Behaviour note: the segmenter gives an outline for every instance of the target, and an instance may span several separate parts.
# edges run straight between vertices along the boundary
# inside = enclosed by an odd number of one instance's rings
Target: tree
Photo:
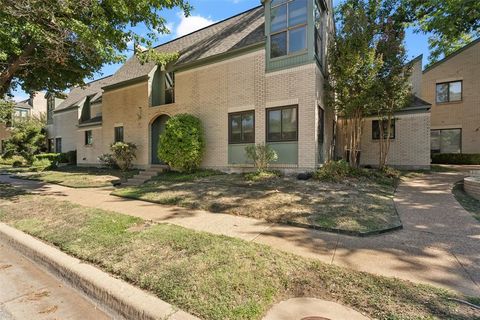
[[[13,101],[6,100],[0,99],[0,123],[6,124],[10,122],[12,118],[13,111],[15,104]]]
[[[363,0],[349,0],[336,7],[336,19],[337,23],[336,34],[329,45],[329,76],[327,88],[328,96],[327,102],[330,107],[334,108],[341,118],[343,138],[345,148],[344,152],[351,166],[357,167],[359,163],[360,144],[363,133],[364,118],[371,113],[375,105],[374,92],[376,81],[376,77],[381,66],[381,59],[376,55],[374,39],[375,29],[371,11],[375,12],[376,8],[372,8]]]
[[[429,45],[431,52],[429,58],[429,65],[468,43],[480,35],[480,1],[476,0],[450,0],[446,1],[430,0],[403,0],[403,5],[407,10],[406,21],[412,23],[417,27],[417,31],[429,34]]]
[[[46,150],[46,140],[45,123],[44,119],[31,118],[27,120],[16,123],[14,128],[12,129],[10,138],[5,141],[4,152],[3,157],[10,158],[14,156],[21,156],[30,164],[32,163],[36,155]]]
[[[180,7],[187,16],[191,8],[186,0],[137,0],[133,1],[113,0],[108,1],[90,0],[0,0],[0,74],[0,98],[18,85],[26,92],[45,90],[58,93],[68,87],[83,83],[83,79],[91,77],[105,64],[122,62],[126,57],[122,54],[127,48],[129,41],[150,46],[158,33],[167,33],[166,20],[159,15],[160,10]],[[150,30],[145,37],[136,33],[131,28],[142,23]],[[155,60],[171,61],[172,56],[167,54],[164,60],[158,57],[162,54],[156,53]],[[146,55],[151,51],[146,49]]]

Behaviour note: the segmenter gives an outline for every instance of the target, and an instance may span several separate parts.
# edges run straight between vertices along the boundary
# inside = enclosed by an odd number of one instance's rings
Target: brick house
[[[51,114],[49,133],[51,143],[57,151],[77,150],[77,164],[87,166],[98,165],[98,155],[109,152],[109,146],[116,141],[134,142],[138,147],[136,167],[145,168],[163,163],[157,155],[159,137],[169,117],[179,113],[190,113],[200,118],[204,127],[206,146],[202,167],[228,171],[236,171],[252,168],[245,155],[245,146],[256,143],[267,143],[278,153],[278,159],[273,166],[284,171],[298,171],[313,170],[334,156],[335,113],[325,108],[324,95],[326,44],[334,29],[331,0],[265,0],[260,6],[156,47],[160,52],[178,52],[181,57],[173,64],[163,68],[151,63],[141,64],[134,54],[114,75],[89,83],[85,88],[74,88]],[[410,167],[428,167],[430,163],[430,105],[417,97],[413,106],[397,115],[395,140],[392,144],[391,165]],[[363,164],[377,164],[374,138],[362,143],[364,159]],[[421,61],[419,75],[412,76],[413,88],[420,88]],[[370,129],[374,118],[366,122],[366,136],[372,136]]]

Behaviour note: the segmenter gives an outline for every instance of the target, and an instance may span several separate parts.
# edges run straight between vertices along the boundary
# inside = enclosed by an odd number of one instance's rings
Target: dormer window
[[[276,58],[300,52],[307,50],[307,0],[271,0],[270,23],[270,45],[271,43],[270,58]]]

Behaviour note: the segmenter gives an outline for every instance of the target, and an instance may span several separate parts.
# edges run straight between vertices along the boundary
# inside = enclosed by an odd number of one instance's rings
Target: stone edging
[[[152,320],[157,319],[186,320],[198,320],[198,318],[183,311],[136,287],[112,276],[91,265],[69,255],[35,238],[0,222],[0,240],[18,251],[66,282],[73,287],[78,290],[113,314],[126,319]]]
[[[465,192],[475,199],[480,200],[480,176],[479,178],[475,177],[468,177],[463,179],[463,187]]]

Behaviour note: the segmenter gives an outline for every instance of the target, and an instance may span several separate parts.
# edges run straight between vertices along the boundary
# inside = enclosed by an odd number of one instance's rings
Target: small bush
[[[37,160],[41,160],[46,159],[50,161],[51,165],[52,169],[53,168],[57,167],[59,163],[61,163],[63,157],[61,153],[42,153],[44,154],[39,154],[34,156],[34,161]]]
[[[470,165],[480,165],[480,154],[449,154],[445,153],[447,154],[432,154],[432,163],[435,164],[449,164]]]
[[[61,163],[67,163],[70,165],[76,165],[77,163],[77,151],[75,150],[71,150],[73,151],[69,151],[64,154],[64,161],[66,161]]]
[[[258,171],[254,172],[248,173],[244,175],[245,180],[254,182],[265,181],[273,179],[275,179],[281,176],[280,172],[276,171]]]
[[[25,162],[21,160],[15,160],[14,162],[13,160],[12,167],[16,168],[25,166]]]
[[[325,164],[315,172],[314,177],[319,180],[326,181],[337,182],[342,180],[348,176],[352,175],[355,171],[360,169],[353,168],[344,160],[340,160],[338,161],[330,161]]]
[[[33,170],[38,172],[42,172],[48,169],[52,168],[52,163],[49,159],[45,158],[41,159],[35,159],[32,164],[32,168]]]
[[[103,167],[113,169],[118,169],[118,167],[117,165],[114,157],[113,154],[109,153],[104,153],[106,154],[101,154],[98,158],[99,161]]]
[[[136,157],[136,153],[137,147],[135,144],[131,143],[119,142],[115,142],[117,143],[112,144],[110,148],[112,152],[113,159],[121,171],[126,171],[132,168],[133,161]]]
[[[9,158],[1,157],[0,158],[0,164],[3,165],[12,165],[12,167],[14,163],[17,162],[17,165],[20,166],[24,164],[26,164],[26,162],[24,158],[20,156],[13,156]]]
[[[181,172],[192,172],[199,168],[202,160],[205,145],[204,141],[202,124],[200,120],[192,115],[186,114],[180,114],[172,117],[167,121],[165,131],[161,134],[158,152],[159,158],[166,162],[172,168]]]
[[[255,145],[250,145],[245,148],[247,158],[253,161],[255,167],[258,171],[262,172],[267,170],[271,162],[276,161],[278,158],[277,153],[269,146],[265,144],[257,144]]]

